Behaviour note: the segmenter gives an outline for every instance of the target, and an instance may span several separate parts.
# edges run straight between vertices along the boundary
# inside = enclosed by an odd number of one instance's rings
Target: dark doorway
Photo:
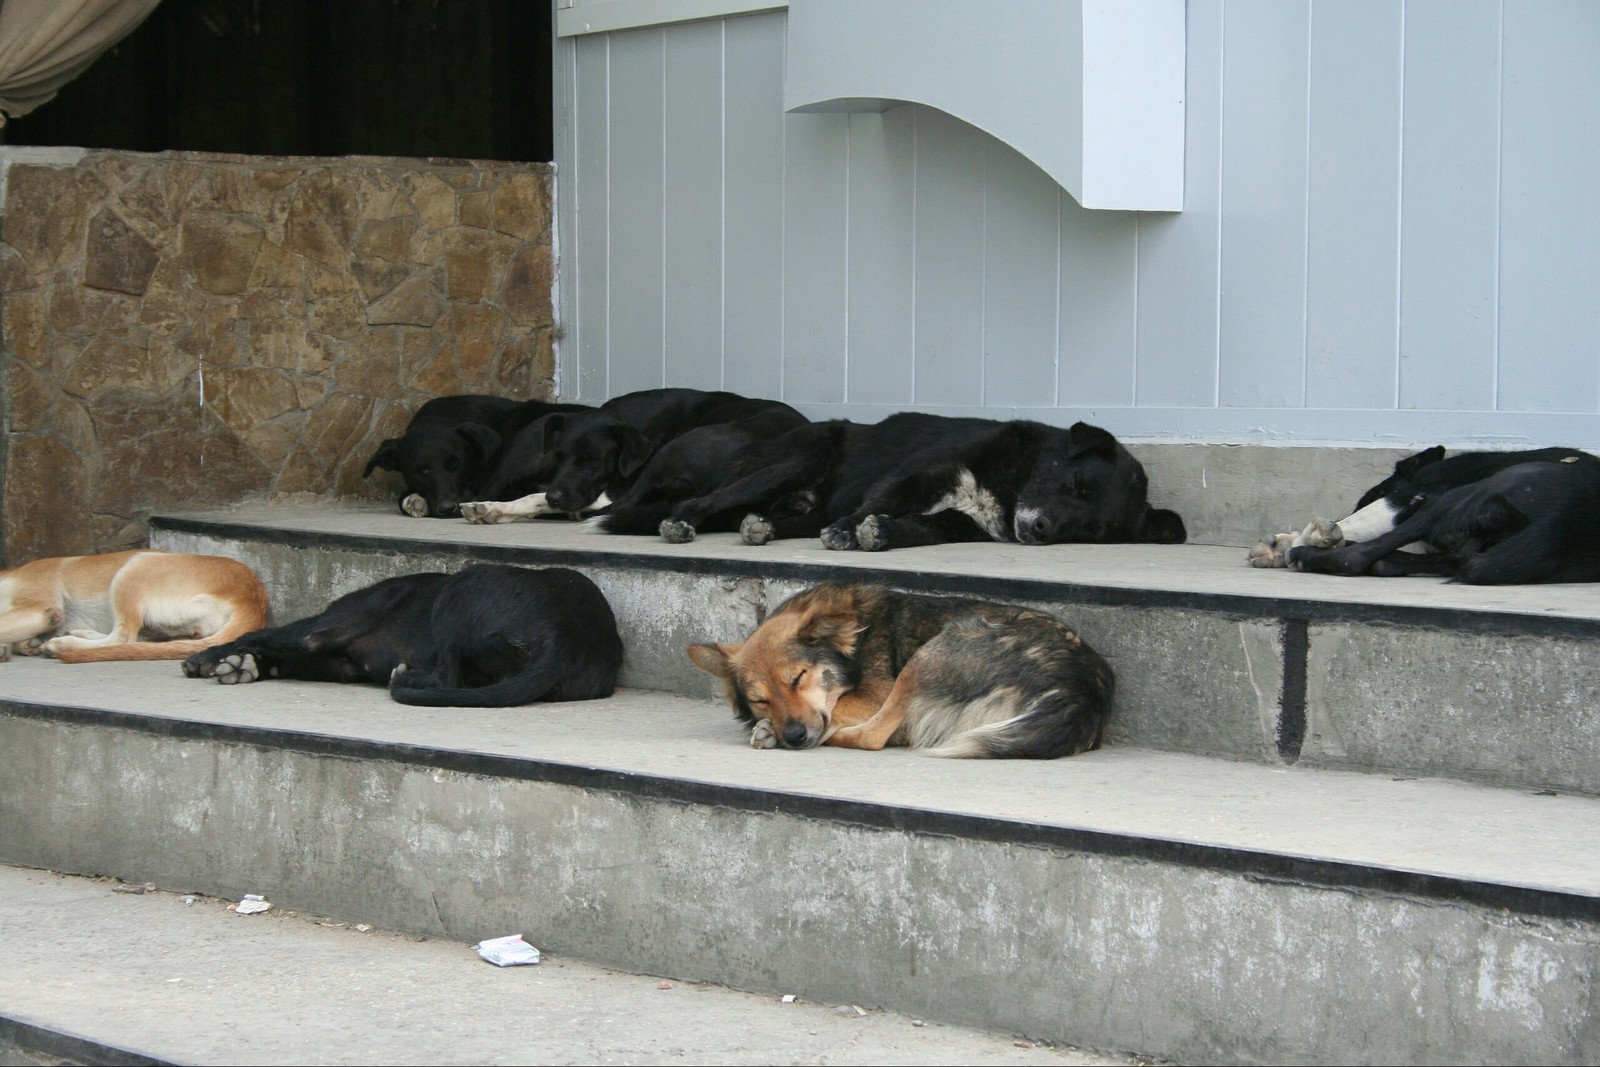
[[[43,107],[0,128],[5,143],[151,151],[178,150],[266,155],[366,155],[551,161],[551,0],[164,0],[141,26]]]

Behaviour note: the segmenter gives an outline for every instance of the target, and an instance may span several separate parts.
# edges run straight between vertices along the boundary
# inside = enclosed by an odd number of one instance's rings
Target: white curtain
[[[0,125],[8,117],[21,117],[54,97],[59,88],[86,69],[101,54],[138,26],[156,6],[160,0],[0,0]]]

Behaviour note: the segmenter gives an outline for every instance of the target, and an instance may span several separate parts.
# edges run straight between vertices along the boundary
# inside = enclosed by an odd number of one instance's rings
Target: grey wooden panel
[[[1226,60],[1222,106],[1222,198],[1224,227],[1222,236],[1219,401],[1223,406],[1304,406],[1306,166],[1307,144],[1306,102],[1308,6],[1305,0],[1229,0],[1224,11],[1224,53]]]
[[[1412,409],[1492,410],[1495,404],[1500,105],[1500,0],[1408,0],[1405,10],[1404,99],[1400,331],[1399,406]]]
[[[1134,400],[1140,404],[1209,408],[1216,403],[1219,343],[1219,254],[1221,235],[1221,104],[1223,76],[1223,0],[1189,0],[1186,15],[1186,142],[1184,210],[1181,214],[1142,214],[1138,224],[1137,357]],[[1063,403],[1072,395],[1063,383]]]
[[[664,385],[663,230],[663,93],[664,75],[663,30],[652,28],[612,33],[610,72],[610,147],[609,346],[611,395]]]
[[[1139,364],[1138,254],[1140,229],[1151,216],[1133,213],[1085,210],[1063,191],[1059,198],[1060,224],[1059,361],[1057,403],[1063,406],[1111,405],[1124,407],[1135,403],[1135,382]],[[1207,302],[1214,309],[1214,297]]]
[[[847,208],[849,116],[841,114],[796,114],[785,117],[784,352],[782,399],[792,402],[835,402],[844,400],[846,341]]]
[[[1005,144],[991,139],[984,190],[985,243],[984,320],[984,395],[987,403],[1005,405],[1056,401],[1059,185],[1034,164]]]
[[[723,217],[722,22],[708,21],[663,29],[665,63],[664,202],[664,302],[665,384],[715,390],[722,385],[722,251]]]
[[[724,388],[751,396],[778,397],[782,392],[783,301],[784,125],[782,105],[785,19],[781,13],[726,20],[724,100],[726,157],[724,165]]]
[[[916,188],[918,227],[915,255],[917,284],[915,326],[915,402],[919,405],[956,405],[982,403],[983,371],[983,188],[988,137],[964,122],[931,108],[915,108],[918,150]]]
[[[1600,211],[1596,207],[1596,178],[1600,173],[1600,4],[1587,0],[1555,0],[1507,8],[1503,39],[1500,284],[1499,409],[1519,411],[1593,411],[1600,407],[1600,375],[1596,367],[1600,329]]]
[[[572,241],[576,232],[575,198],[571,190],[576,175],[577,53],[574,43],[557,43],[554,52],[553,93],[554,159],[567,161],[555,169],[553,203],[556,227],[553,234],[553,253],[556,258],[557,305],[555,310],[558,327],[554,332],[555,382],[556,398],[576,396],[578,377],[577,338],[576,323],[568,319],[576,305],[576,272],[570,268],[571,262],[562,263],[562,241]]]
[[[563,234],[562,272],[564,292],[570,276],[574,303],[563,311],[568,320],[567,346],[576,352],[577,372],[572,390],[564,382],[563,399],[599,403],[609,395],[608,365],[609,151],[609,37],[598,36],[579,39],[573,45],[576,67],[575,88],[574,152],[569,174],[560,186],[573,201],[573,227]]]
[[[847,394],[852,402],[906,404],[912,400],[914,316],[915,181],[915,108],[904,105],[884,112],[849,116],[848,345]]]
[[[1313,407],[1385,409],[1396,405],[1398,365],[1398,289],[1402,7],[1400,0],[1342,0],[1315,4],[1311,9],[1306,314],[1306,404]]]

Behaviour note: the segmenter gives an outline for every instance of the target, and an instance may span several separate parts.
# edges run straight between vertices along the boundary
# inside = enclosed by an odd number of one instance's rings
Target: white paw
[[[759,719],[751,730],[750,743],[753,748],[762,749],[769,749],[777,747],[777,737],[769,719]]]
[[[739,531],[744,544],[757,546],[767,544],[774,536],[775,530],[771,522],[763,516],[756,514],[749,514],[741,522]]]
[[[872,515],[863,520],[856,528],[855,535],[860,549],[866,551],[882,551],[890,548],[889,528],[890,518],[884,515]]]
[[[667,519],[662,521],[659,527],[660,536],[669,543],[682,544],[691,542],[695,539],[696,533],[695,527],[689,523],[678,520]]]
[[[1295,539],[1294,533],[1280,533],[1258,543],[1248,551],[1247,560],[1250,566],[1258,568],[1284,568],[1288,566],[1288,552]]]
[[[855,531],[835,525],[825,528],[821,533],[820,538],[825,548],[832,550],[851,550],[859,548]]]
[[[404,497],[400,503],[400,508],[406,515],[416,518],[428,517],[429,511],[426,499],[421,494],[411,493]]]
[[[35,637],[13,644],[12,651],[21,655],[33,657],[49,655],[46,646],[48,639],[44,637]]]
[[[467,522],[477,524],[493,524],[512,521],[517,516],[505,513],[495,502],[470,502],[461,504],[460,511],[462,516]]]
[[[255,682],[260,676],[259,666],[253,654],[245,653],[229,655],[216,664],[212,674],[220,684],[235,684]]]
[[[1294,543],[1298,546],[1304,546],[1316,548],[1334,548],[1345,542],[1343,532],[1337,523],[1323,518],[1317,518],[1307,525]]]

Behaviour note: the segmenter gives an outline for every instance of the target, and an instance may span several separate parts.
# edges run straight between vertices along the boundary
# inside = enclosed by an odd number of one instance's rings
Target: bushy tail
[[[227,624],[207,638],[163,641],[139,641],[84,648],[63,647],[54,654],[64,663],[131,661],[181,660],[210,647],[232,641],[264,627],[267,621],[267,601],[263,590],[258,598],[235,604]]]
[[[666,501],[654,501],[638,504],[624,504],[614,505],[611,511],[599,517],[598,524],[606,533],[631,535],[657,535],[662,522],[671,516],[671,503]]]
[[[918,750],[921,754],[944,758],[1031,758],[1046,759],[1074,755],[1098,747],[1110,702],[1091,699],[1074,702],[1065,707],[1057,706],[1037,709],[1013,718],[971,728],[940,744]]]

